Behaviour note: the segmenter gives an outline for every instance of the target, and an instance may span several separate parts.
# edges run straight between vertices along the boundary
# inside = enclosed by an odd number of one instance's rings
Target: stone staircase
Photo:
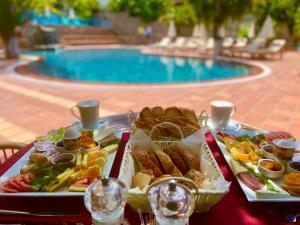
[[[103,45],[107,45],[122,44],[123,43],[119,36],[109,29],[100,28],[96,27],[58,27],[58,28],[60,35],[60,44],[61,44],[66,47],[73,46],[88,46]]]

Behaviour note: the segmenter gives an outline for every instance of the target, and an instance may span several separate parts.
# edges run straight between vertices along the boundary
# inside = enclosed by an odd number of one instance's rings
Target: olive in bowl
[[[52,164],[56,165],[59,164],[64,165],[68,165],[72,166],[75,165],[76,159],[75,155],[71,153],[62,153],[57,155],[52,158]]]
[[[300,161],[290,161],[287,166],[288,168],[288,172],[291,173],[300,173]]]
[[[284,172],[284,166],[278,162],[274,161],[276,160],[268,159],[260,159],[258,163],[258,169],[261,173],[262,174],[268,178],[275,179],[283,176]]]
[[[263,145],[261,148],[261,152],[262,151],[265,157],[265,158],[270,159],[274,159],[273,150],[273,145],[271,144],[265,144],[267,145]]]

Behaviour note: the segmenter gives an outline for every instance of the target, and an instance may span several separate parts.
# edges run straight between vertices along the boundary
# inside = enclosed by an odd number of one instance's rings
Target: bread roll
[[[143,118],[151,118],[152,117],[152,113],[149,107],[145,107],[145,109],[144,107],[140,113],[140,117]]]
[[[152,151],[153,152],[148,152],[149,155],[151,159],[159,168],[162,172],[164,171],[162,166],[156,154]]]
[[[183,116],[182,112],[176,107],[172,106],[174,107],[170,107],[165,110],[165,116],[168,117],[178,117]]]
[[[182,112],[183,116],[191,121],[195,122],[199,122],[198,121],[197,117],[194,111],[186,108],[180,108],[181,112]]]
[[[183,176],[179,169],[175,166],[171,159],[167,154],[160,150],[156,150],[155,153],[159,159],[163,168],[166,173],[171,175],[174,176]]]
[[[180,148],[177,146],[176,146],[179,150],[179,152],[181,156],[184,160],[189,170],[192,169],[199,170],[200,166],[200,162],[199,158],[192,153],[192,151],[187,148]]]
[[[132,178],[132,186],[133,188],[138,187],[142,190],[145,187],[150,184],[152,177],[152,176],[146,173],[140,172],[136,173]]]
[[[152,115],[155,117],[160,117],[164,115],[164,109],[163,108],[159,106],[156,106],[152,108]]]
[[[137,146],[133,146],[131,152],[136,161],[138,165],[140,170],[144,169],[148,170],[152,170],[155,177],[158,177],[164,174],[162,172],[159,168],[151,159],[146,150],[143,149]]]
[[[179,150],[173,145],[171,145],[169,146],[163,150],[171,159],[172,161],[175,165],[181,172],[182,174],[186,174],[188,170],[184,160],[181,156]]]

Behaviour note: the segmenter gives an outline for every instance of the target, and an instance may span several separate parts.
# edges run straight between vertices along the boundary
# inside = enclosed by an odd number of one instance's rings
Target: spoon
[[[290,222],[295,223],[297,222],[297,217],[300,216],[300,213],[296,214],[289,214],[285,213],[284,215],[286,219]]]

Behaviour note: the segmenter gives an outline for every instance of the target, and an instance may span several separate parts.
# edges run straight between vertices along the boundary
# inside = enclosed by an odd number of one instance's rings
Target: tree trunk
[[[213,26],[213,36],[215,40],[214,47],[214,57],[221,55],[222,51],[222,38],[219,37],[219,32],[218,34],[219,26],[215,21],[215,24]]]
[[[16,37],[11,37],[8,41],[4,41],[5,49],[5,55],[7,59],[11,59],[18,58],[19,50],[18,51],[18,46],[17,42]]]
[[[296,40],[294,36],[294,25],[288,24],[288,28],[290,40],[291,47],[295,47],[297,45]]]

